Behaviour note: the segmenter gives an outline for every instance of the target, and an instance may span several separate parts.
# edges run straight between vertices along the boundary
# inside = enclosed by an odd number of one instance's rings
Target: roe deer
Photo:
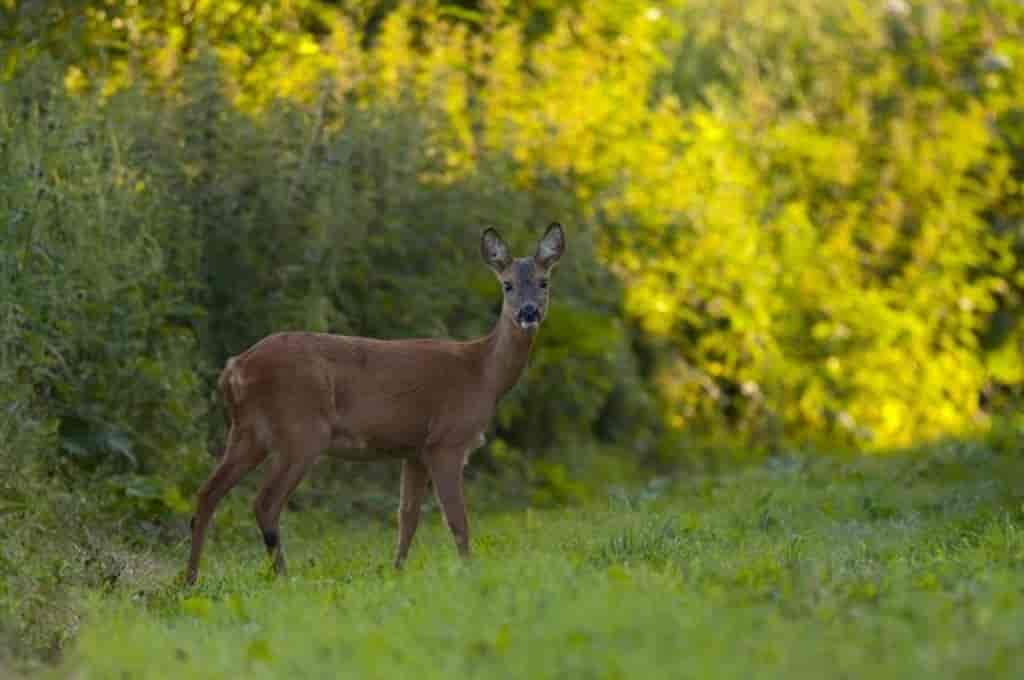
[[[232,487],[273,452],[266,479],[254,502],[255,515],[276,574],[286,571],[278,519],[288,497],[325,450],[351,460],[397,459],[402,461],[396,567],[401,567],[412,542],[429,478],[461,556],[470,555],[469,531],[463,493],[463,468],[470,452],[484,443],[484,433],[500,398],[517,382],[527,362],[534,336],[547,311],[549,275],[566,248],[563,227],[553,222],[542,237],[533,256],[514,259],[497,231],[487,228],[481,239],[482,258],[493,269],[504,288],[503,308],[493,330],[484,337],[466,342],[429,339],[385,340],[305,332],[286,332],[268,336],[240,355],[229,358],[218,383],[230,413],[230,428],[221,462],[198,493],[198,508],[192,519],[192,542],[185,582],[195,583],[205,534],[217,504]]]

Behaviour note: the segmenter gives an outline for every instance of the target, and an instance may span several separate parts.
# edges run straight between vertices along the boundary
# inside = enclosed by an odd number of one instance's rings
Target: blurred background
[[[225,419],[213,383],[224,360],[274,330],[297,329],[386,337],[471,337],[488,331],[498,312],[500,290],[477,253],[481,229],[494,225],[523,253],[553,219],[566,224],[570,249],[554,280],[554,302],[525,377],[502,405],[490,445],[471,465],[472,473],[536,504],[579,500],[604,483],[735,464],[785,452],[891,456],[952,440],[973,440],[1018,451],[1022,437],[1024,245],[1024,5],[1014,0],[971,1],[751,0],[465,2],[196,0],[59,2],[0,0],[0,512],[26,512],[40,496],[152,518],[184,517],[222,442]],[[324,466],[310,488],[356,477],[382,481],[383,506],[393,510],[395,469]]]

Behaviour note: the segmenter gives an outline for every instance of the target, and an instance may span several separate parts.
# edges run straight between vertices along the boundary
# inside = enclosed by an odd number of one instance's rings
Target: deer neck
[[[523,330],[502,311],[493,331],[485,339],[485,375],[496,391],[496,401],[512,388],[519,379],[527,364],[535,332]]]

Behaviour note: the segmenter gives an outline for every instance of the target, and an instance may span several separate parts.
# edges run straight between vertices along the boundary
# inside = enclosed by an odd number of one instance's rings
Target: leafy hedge
[[[166,96],[130,89],[104,100],[66,94],[52,71],[39,66],[9,83],[0,103],[5,136],[3,174],[13,179],[0,190],[1,209],[9,216],[3,262],[5,311],[3,368],[20,389],[3,397],[8,413],[34,414],[40,435],[53,440],[52,460],[104,466],[124,493],[184,508],[179,482],[192,486],[208,462],[203,448],[218,449],[223,419],[212,381],[225,360],[270,332],[290,328],[385,337],[469,337],[486,333],[494,322],[500,297],[494,277],[479,259],[478,240],[484,224],[498,226],[521,249],[532,248],[539,229],[556,217],[571,226],[572,258],[558,273],[555,305],[526,382],[505,403],[499,421],[499,450],[505,464],[525,464],[571,441],[624,442],[644,401],[620,311],[621,289],[597,259],[571,194],[554,182],[547,191],[517,191],[495,169],[450,181],[425,180],[442,167],[423,142],[425,123],[408,104],[355,107],[326,88],[315,109],[280,103],[259,118],[240,112],[225,98],[216,60],[206,59],[190,69],[181,92]],[[494,158],[498,170],[509,162]]]
[[[57,437],[59,456],[107,462],[136,473],[203,457],[197,451],[217,445],[220,410],[212,403],[212,377],[224,359],[274,329],[299,328],[388,336],[475,336],[492,322],[497,294],[475,251],[480,228],[493,223],[523,246],[553,217],[569,224],[571,259],[559,274],[553,310],[528,379],[502,408],[494,455],[504,462],[569,461],[605,449],[628,461],[676,460],[707,445],[756,454],[789,442],[822,442],[878,451],[976,431],[1019,403],[1024,377],[1021,344],[1024,112],[1024,10],[1016,3],[788,2],[542,3],[501,10],[469,3],[334,3],[305,0],[256,10],[198,2],[184,18],[181,3],[106,4],[83,2],[8,18],[26,48],[5,54],[3,200],[12,249],[5,249],[4,372],[15,377],[8,412],[33,413],[42,437]],[[520,468],[564,487],[565,470],[534,463]]]

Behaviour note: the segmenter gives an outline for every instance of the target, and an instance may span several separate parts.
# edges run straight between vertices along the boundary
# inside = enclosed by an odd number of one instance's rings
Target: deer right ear
[[[512,258],[508,247],[496,230],[492,228],[488,228],[484,232],[481,239],[481,253],[484,260],[492,269],[498,273],[502,272],[511,264]]]

